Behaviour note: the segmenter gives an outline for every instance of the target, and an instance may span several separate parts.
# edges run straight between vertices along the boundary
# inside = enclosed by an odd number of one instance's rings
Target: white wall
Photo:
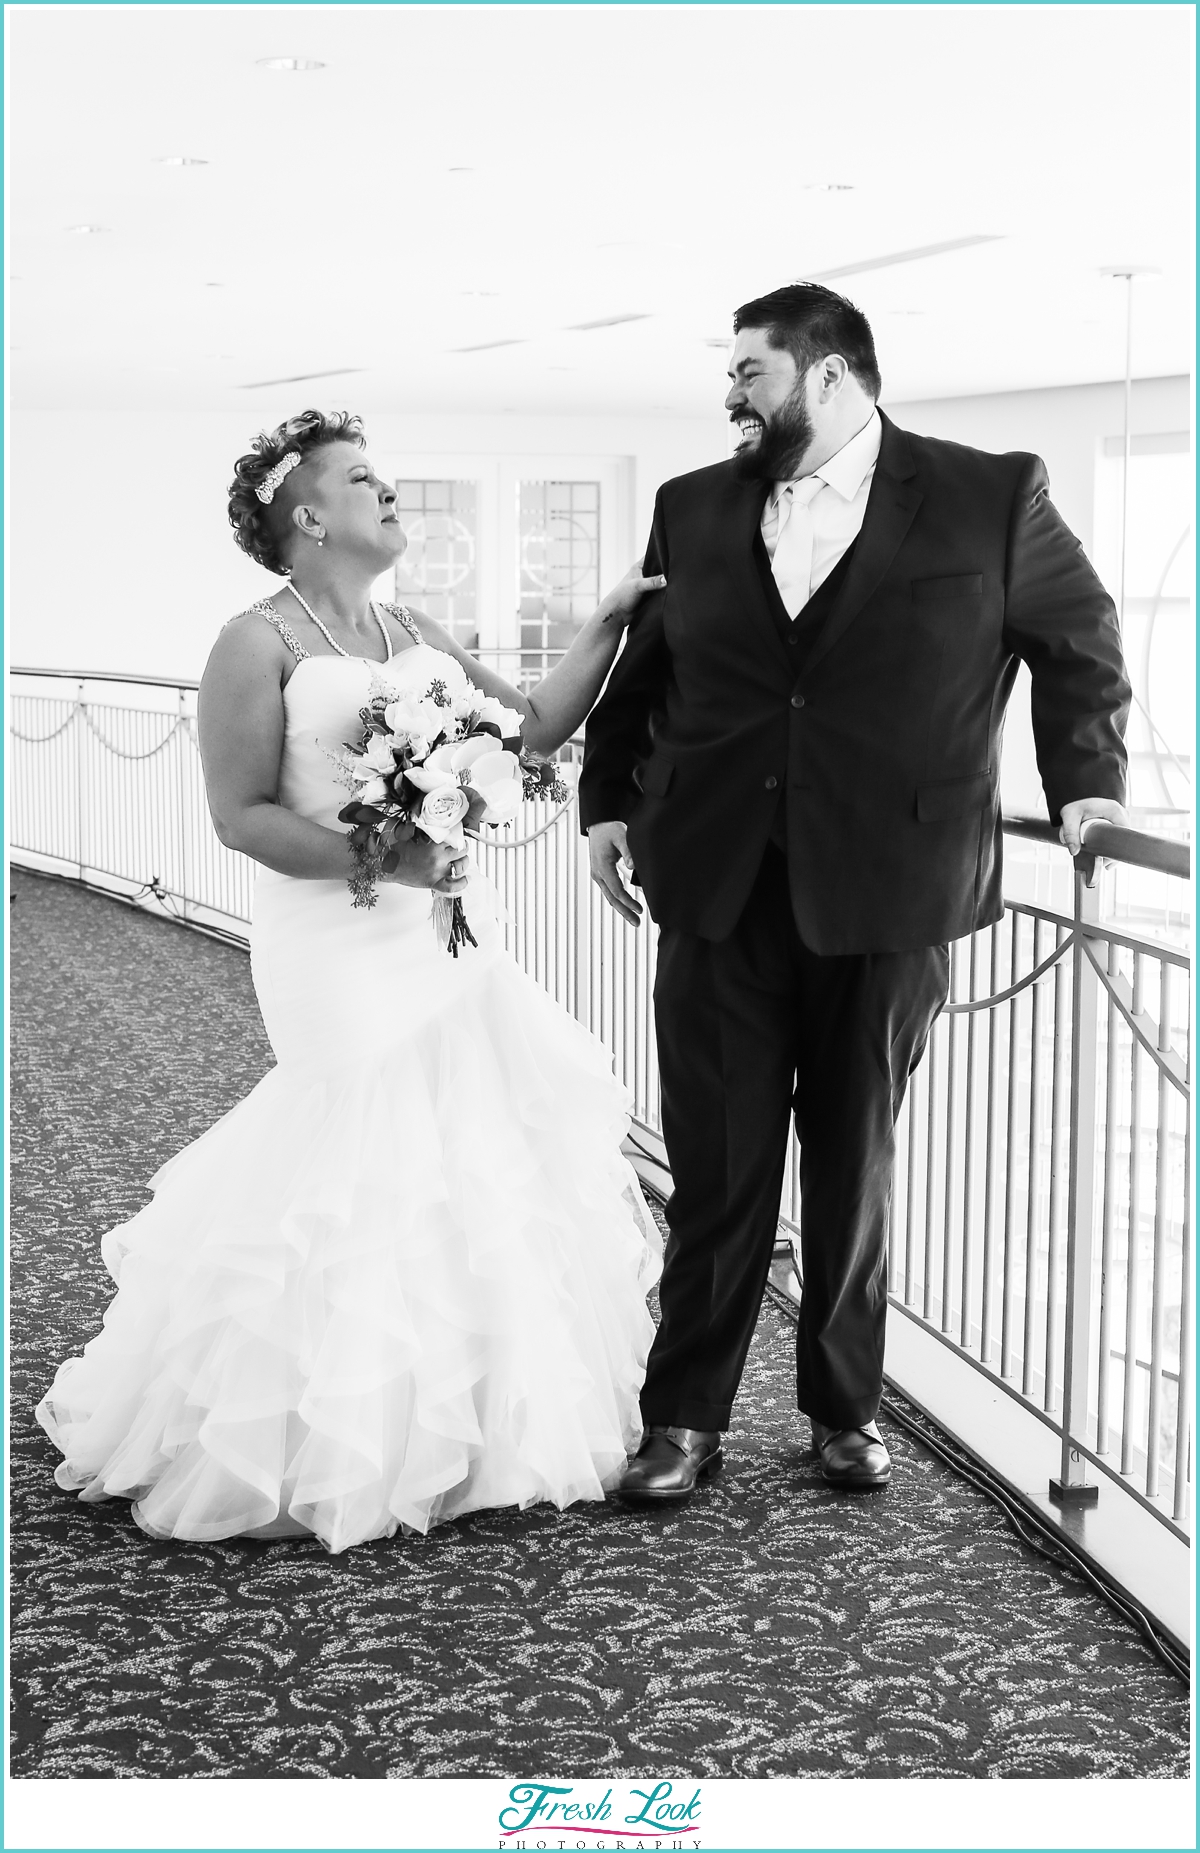
[[[10,424],[8,652],[10,664],[196,677],[224,620],[278,584],[238,552],[227,524],[224,496],[234,460],[259,426],[287,410],[281,404],[259,416],[196,418],[170,424],[143,414],[94,422],[60,413],[14,410]],[[727,455],[729,426],[719,406],[707,419],[433,415],[372,417],[364,406],[371,447],[386,452],[584,453],[633,457],[635,544],[646,536],[655,489],[663,479]],[[1047,461],[1055,501],[1086,547],[1091,549],[1096,446],[1122,429],[1122,387],[1106,384],[884,406],[899,424],[991,450],[1034,449]],[[1138,381],[1134,394],[1135,432],[1185,431],[1190,423],[1187,379]]]
[[[1105,383],[906,403],[883,401],[884,408],[897,423],[918,432],[997,452],[1012,450],[1032,451],[1043,458],[1049,471],[1052,500],[1092,557],[1096,461],[1104,438],[1123,433],[1124,388],[1122,383]],[[1191,431],[1190,380],[1185,376],[1134,381],[1130,424],[1135,435]]]
[[[12,667],[74,668],[187,678],[197,678],[224,620],[280,585],[239,552],[227,522],[226,493],[234,462],[263,423],[273,423],[290,408],[279,405],[263,418],[190,418],[185,424],[139,415],[99,422],[55,412],[13,411],[9,438],[8,661]],[[633,458],[635,551],[648,531],[655,490],[662,480],[718,459],[726,453],[726,421],[719,409],[713,419],[373,416],[364,408],[369,444],[378,452],[582,453]]]
[[[970,397],[884,405],[897,423],[920,433],[994,451],[1021,450],[1038,453],[1047,465],[1053,502],[1094,560],[1096,552],[1095,514],[1097,463],[1106,437],[1120,436],[1124,427],[1124,386],[1119,382]],[[1028,673],[1022,668],[1007,711],[1002,766],[1002,803],[1008,814],[1045,815],[1046,809],[1037,768],[1029,710]],[[1186,375],[1134,382],[1131,407],[1131,431],[1137,435],[1188,432],[1191,425],[1190,382]]]

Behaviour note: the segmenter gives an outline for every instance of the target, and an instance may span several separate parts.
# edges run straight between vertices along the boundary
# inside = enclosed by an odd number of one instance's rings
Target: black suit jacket
[[[625,820],[636,869],[655,921],[717,941],[732,932],[753,884],[783,795],[792,905],[803,942],[823,955],[907,949],[945,942],[998,919],[1002,911],[998,781],[1004,711],[1020,659],[1031,668],[1034,741],[1052,818],[1076,797],[1125,798],[1124,728],[1129,699],[1114,605],[1049,498],[1046,468],[1035,455],[987,453],[905,432],[884,418],[880,453],[856,550],[825,623],[799,650],[788,643],[758,529],[767,492],[724,462],[665,483],[658,493],[644,571],[667,575],[666,589],[645,599],[587,729],[579,791],[581,824]]]

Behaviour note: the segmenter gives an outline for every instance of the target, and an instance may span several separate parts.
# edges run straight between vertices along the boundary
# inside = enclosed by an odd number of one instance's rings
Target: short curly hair
[[[311,409],[286,420],[271,431],[258,433],[251,451],[238,458],[229,492],[228,514],[237,545],[267,571],[286,577],[290,569],[282,554],[282,545],[287,535],[289,504],[278,496],[268,505],[260,501],[255,491],[273,467],[289,452],[298,452],[304,461],[315,451],[336,442],[352,442],[360,448],[366,446],[361,417],[346,412],[324,413]]]

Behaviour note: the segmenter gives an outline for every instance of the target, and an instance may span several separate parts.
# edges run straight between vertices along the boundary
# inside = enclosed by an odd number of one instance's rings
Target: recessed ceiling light
[[[327,67],[322,61],[290,57],[274,57],[256,60],[259,66],[267,69],[292,72],[320,70]]]
[[[734,344],[731,337],[712,338],[705,338],[703,344],[707,347],[713,349],[727,350]]]
[[[613,315],[578,324],[568,325],[568,331],[577,332],[589,331],[611,327],[650,318],[650,312],[633,312]]]
[[[255,382],[243,383],[243,389],[248,390],[309,381],[360,373],[366,369],[354,367],[344,367],[296,376],[284,376],[279,378]]]
[[[1008,235],[998,234],[985,234],[966,236],[926,246],[885,254],[823,271],[809,273],[808,277],[795,280],[822,283],[846,276],[874,271],[882,268],[952,253],[971,247],[1002,241]]]
[[[208,281],[203,286],[209,289],[219,289],[225,287],[224,283],[221,281]]]
[[[458,165],[449,167],[447,171],[454,174],[468,174],[473,173],[477,170],[472,166]]]
[[[75,235],[87,235],[105,233],[111,229],[100,224],[84,223],[74,225],[67,228],[69,232]]]
[[[843,192],[856,190],[854,183],[803,183],[800,190],[810,190],[830,192]]]
[[[155,164],[182,167],[191,167],[208,164],[207,158],[193,157],[182,155],[167,155],[154,158]]]

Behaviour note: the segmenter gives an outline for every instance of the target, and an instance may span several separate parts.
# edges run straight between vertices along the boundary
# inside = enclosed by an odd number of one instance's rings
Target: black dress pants
[[[640,1401],[644,1423],[725,1430],[760,1307],[776,1233],[791,1111],[801,1144],[801,1243],[804,1277],[797,1352],[798,1407],[835,1430],[873,1420],[881,1397],[886,1305],[886,1246],[892,1184],[895,1117],[948,989],[948,947],[828,958],[816,955],[801,942],[791,909],[784,856],[771,846],[743,916],[729,938],[714,943],[676,929],[662,931],[655,996],[664,1135],[674,1183],[660,1296],[662,1316]]]

